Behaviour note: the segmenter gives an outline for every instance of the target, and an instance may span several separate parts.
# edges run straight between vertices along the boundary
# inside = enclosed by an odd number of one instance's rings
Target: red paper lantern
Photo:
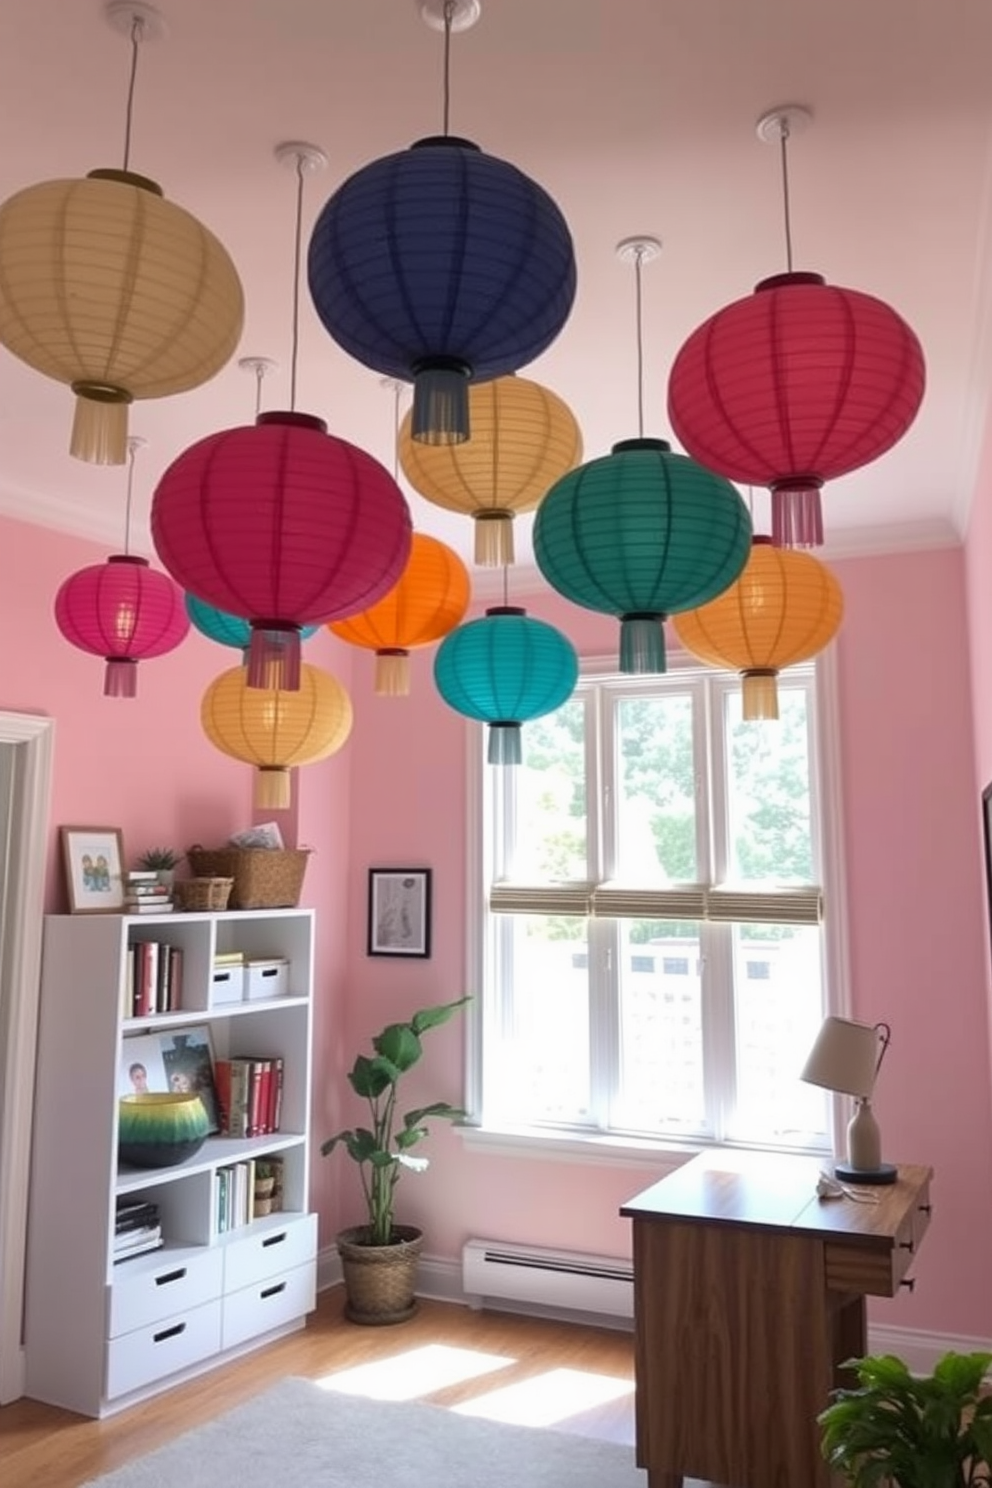
[[[167,653],[180,644],[187,634],[190,624],[181,590],[164,574],[152,569],[145,558],[124,554],[111,555],[105,563],[89,566],[70,575],[61,585],[55,599],[55,620],[62,635],[77,648],[106,658],[104,696],[136,697],[138,661]]]
[[[669,381],[668,410],[672,428],[689,454],[706,467],[733,480],[771,488],[773,541],[780,546],[808,547],[823,543],[820,490],[824,482],[866,465],[890,449],[908,429],[919,408],[926,383],[922,346],[911,329],[886,303],[858,291],[827,285],[819,274],[790,272],[762,280],[753,294],[718,311],[692,333],[675,357]]]
[[[260,413],[254,425],[225,430],[202,439],[181,454],[162,475],[152,500],[151,529],[156,549],[166,568],[183,588],[220,609],[249,619],[252,632],[248,656],[247,685],[294,691],[299,688],[301,626],[348,617],[375,602],[396,583],[408,559],[412,537],[410,513],[400,488],[385,467],[360,448],[329,434],[320,418],[293,412]]]

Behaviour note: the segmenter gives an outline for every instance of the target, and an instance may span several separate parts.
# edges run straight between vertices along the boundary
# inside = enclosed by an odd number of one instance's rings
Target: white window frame
[[[598,1131],[561,1133],[482,1123],[483,1034],[488,926],[487,882],[483,862],[485,818],[495,770],[502,769],[485,763],[484,725],[470,724],[466,731],[466,926],[467,986],[478,994],[466,1020],[466,1122],[456,1128],[467,1147],[509,1156],[642,1168],[647,1164],[663,1171],[712,1144],[689,1140],[618,1137]],[[830,646],[812,663],[815,682],[815,716],[809,739],[814,773],[831,810],[812,812],[814,834],[822,829],[822,840],[813,844],[819,851],[825,905],[823,958],[827,1009],[838,1016],[851,1017],[847,900],[843,845],[844,841],[836,647]],[[834,1152],[844,1151],[844,1128],[850,1113],[849,1104],[837,1097],[832,1106],[832,1137]],[[615,674],[615,661],[594,657],[582,662],[582,676]],[[699,670],[698,664],[680,652],[669,657],[668,670]],[[596,938],[605,928],[593,918],[590,922],[589,952],[594,955]],[[736,673],[720,674],[706,668],[709,677],[723,677],[725,688],[740,685]],[[600,832],[599,813],[590,802],[587,831]],[[723,807],[714,793],[713,810]],[[587,749],[595,746],[587,729]],[[730,972],[722,981],[730,987]]]

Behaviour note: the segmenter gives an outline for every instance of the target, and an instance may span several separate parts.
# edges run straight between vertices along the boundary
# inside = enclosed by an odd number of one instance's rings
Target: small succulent
[[[159,870],[175,868],[182,860],[183,855],[169,848],[156,847],[146,850],[137,860],[140,867],[149,870]]]

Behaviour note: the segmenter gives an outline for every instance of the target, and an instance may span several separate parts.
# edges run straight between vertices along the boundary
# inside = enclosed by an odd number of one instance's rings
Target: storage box
[[[289,991],[289,961],[285,959],[256,959],[245,962],[243,996],[245,1000],[262,1000],[287,995]]]
[[[243,966],[238,964],[226,964],[213,967],[211,975],[211,987],[210,1000],[212,1006],[242,1001],[244,994],[244,980],[245,970]]]

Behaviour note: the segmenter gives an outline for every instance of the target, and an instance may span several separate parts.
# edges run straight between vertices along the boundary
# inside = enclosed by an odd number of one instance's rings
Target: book
[[[125,876],[125,883],[128,885],[138,885],[153,884],[157,885],[159,882],[157,870],[129,870]]]
[[[159,900],[143,899],[132,899],[125,898],[124,905],[124,912],[130,915],[155,913],[161,914],[170,912],[174,910],[174,901],[170,899]]]

